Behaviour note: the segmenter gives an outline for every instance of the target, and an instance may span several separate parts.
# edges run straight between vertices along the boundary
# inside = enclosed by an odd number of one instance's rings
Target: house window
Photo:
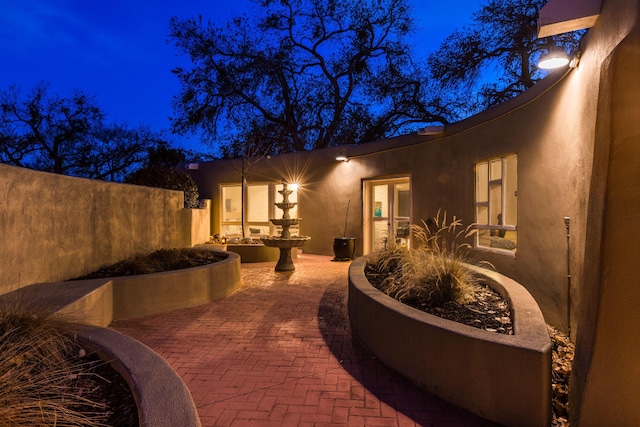
[[[517,157],[516,154],[475,163],[476,190],[475,195],[477,237],[477,247],[515,253],[517,246]]]
[[[245,188],[244,210],[245,214],[245,237],[259,237],[269,235],[277,235],[281,229],[271,224],[270,219],[282,217],[282,210],[275,206],[274,202],[282,202],[282,196],[277,192],[283,188],[282,184],[261,184],[248,184]],[[229,237],[242,237],[242,189],[240,184],[221,186],[222,210],[220,231],[222,235]],[[289,211],[291,218],[297,218],[297,205]],[[289,202],[297,202],[297,190],[289,196]],[[290,230],[292,235],[296,235],[298,231],[298,226],[292,226]]]

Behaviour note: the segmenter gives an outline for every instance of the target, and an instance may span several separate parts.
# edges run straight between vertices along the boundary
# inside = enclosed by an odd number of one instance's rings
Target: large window
[[[475,163],[476,187],[475,196],[477,235],[477,246],[502,251],[515,252],[517,247],[517,157],[516,154]]]
[[[244,213],[245,211],[245,237],[258,237],[270,235],[277,235],[281,229],[270,223],[269,219],[282,217],[282,210],[275,206],[275,202],[282,202],[282,195],[277,192],[283,189],[281,184],[271,183],[267,184],[248,184],[245,188]],[[242,236],[242,189],[240,184],[221,186],[222,211],[220,232],[223,236],[236,237]],[[288,212],[291,218],[297,218],[297,205]],[[289,195],[289,202],[297,202],[297,190]],[[292,226],[290,230],[292,235],[296,235],[298,231],[298,226]]]

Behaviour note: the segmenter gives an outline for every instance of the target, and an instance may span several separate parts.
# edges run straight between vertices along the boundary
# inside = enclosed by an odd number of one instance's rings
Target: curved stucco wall
[[[0,277],[0,294],[34,283],[58,281],[85,274],[99,267],[120,261],[132,255],[162,248],[181,247],[206,241],[204,235],[193,243],[193,234],[208,233],[208,224],[196,215],[191,215],[183,208],[183,192],[69,177],[0,164]],[[192,228],[199,223],[197,230],[192,233]]]

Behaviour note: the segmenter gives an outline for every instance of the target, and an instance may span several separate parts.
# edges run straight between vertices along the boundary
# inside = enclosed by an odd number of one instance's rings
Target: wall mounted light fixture
[[[337,157],[336,155],[336,160],[339,161],[348,162],[349,160],[349,158],[347,156],[345,151],[343,150],[341,150]]]
[[[572,68],[576,68],[578,64],[580,55],[576,52],[571,59],[560,46],[553,45],[549,48],[547,53],[542,55],[538,63],[538,68],[548,70],[560,68],[568,65]]]

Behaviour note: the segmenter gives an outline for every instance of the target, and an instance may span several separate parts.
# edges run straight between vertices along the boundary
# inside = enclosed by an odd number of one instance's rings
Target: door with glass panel
[[[410,185],[409,178],[399,178],[390,180],[366,181],[364,187],[365,198],[364,245],[365,253],[369,253],[393,244],[404,246],[409,244],[411,201]]]

